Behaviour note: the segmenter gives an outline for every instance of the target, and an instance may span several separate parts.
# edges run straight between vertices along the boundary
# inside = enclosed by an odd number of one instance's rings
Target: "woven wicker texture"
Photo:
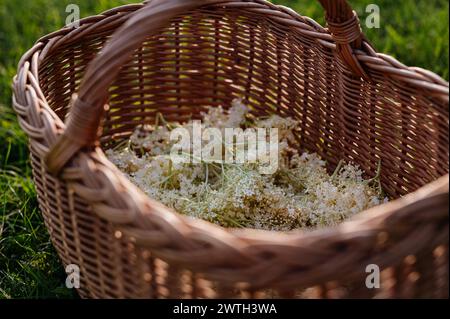
[[[432,72],[404,65],[389,56],[377,53],[362,34],[357,17],[346,1],[320,0],[327,13],[328,28],[324,28],[308,17],[301,16],[289,9],[260,0],[177,0],[156,0],[143,4],[123,6],[83,20],[79,28],[68,27],[44,37],[21,59],[15,79],[13,103],[22,127],[29,137],[32,164],[40,206],[53,242],[64,264],[78,264],[81,270],[81,296],[87,298],[172,298],[259,297],[448,297],[448,175],[449,157],[448,144],[449,112],[448,83]],[[299,120],[298,138],[304,148],[323,156],[332,171],[340,159],[356,162],[370,175],[374,175],[380,160],[382,164],[382,187],[395,201],[374,208],[337,227],[308,232],[297,231],[287,234],[250,230],[227,230],[202,221],[188,219],[151,200],[132,184],[104,157],[103,150],[130,136],[137,125],[154,122],[157,113],[162,112],[167,120],[181,121],[200,117],[200,112],[208,105],[228,106],[235,97],[242,97],[256,117],[274,113]],[[381,289],[366,289],[366,265],[376,263],[382,270]]]

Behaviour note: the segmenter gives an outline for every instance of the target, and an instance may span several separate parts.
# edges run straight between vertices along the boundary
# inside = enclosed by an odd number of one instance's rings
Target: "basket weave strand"
[[[64,264],[78,264],[81,270],[81,296],[99,298],[135,297],[150,298],[181,297],[338,297],[444,297],[448,294],[448,83],[432,72],[404,65],[389,56],[376,52],[361,33],[357,38],[358,20],[346,1],[320,1],[327,12],[328,30],[289,9],[263,1],[155,1],[143,5],[128,5],[82,20],[79,29],[66,28],[44,37],[21,59],[14,83],[13,103],[22,127],[29,136],[32,166],[40,205],[53,242]],[[305,149],[316,152],[327,160],[331,171],[340,159],[357,162],[368,174],[374,174],[381,159],[383,188],[396,200],[363,213],[353,220],[336,227],[315,231],[284,234],[251,230],[229,231],[205,222],[186,219],[147,197],[133,185],[107,160],[102,151],[129,136],[137,125],[153,122],[158,111],[171,121],[199,117],[202,107],[209,105],[230,105],[232,99],[242,96],[256,117],[273,113],[299,120],[298,137]],[[365,286],[365,266],[375,262],[382,270],[382,290],[368,290]]]

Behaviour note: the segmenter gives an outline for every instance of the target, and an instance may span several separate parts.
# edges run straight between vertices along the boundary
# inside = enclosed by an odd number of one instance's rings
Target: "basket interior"
[[[370,71],[372,82],[354,78],[333,50],[323,45],[315,38],[273,20],[271,16],[224,8],[219,10],[200,9],[176,18],[156,35],[149,38],[122,69],[110,90],[109,107],[105,117],[102,144],[107,148],[130,135],[138,124],[153,123],[157,112],[162,112],[167,120],[185,121],[191,118],[198,118],[207,105],[228,107],[234,98],[242,97],[255,116],[275,113],[296,118],[299,122],[298,137],[303,148],[319,154],[328,162],[330,171],[342,159],[356,163],[370,175],[374,175],[380,160],[382,165],[382,186],[389,196],[395,198],[415,190],[448,172],[448,106],[405,84],[374,70]],[[49,104],[62,120],[68,115],[70,96],[77,91],[86,67],[115,30],[91,30],[75,41],[64,44],[48,54],[40,66],[40,83]],[[308,24],[316,28],[309,20],[303,20]]]

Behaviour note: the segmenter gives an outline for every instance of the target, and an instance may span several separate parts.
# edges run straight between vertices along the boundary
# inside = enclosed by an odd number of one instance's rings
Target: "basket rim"
[[[313,243],[322,248],[321,253],[332,251],[335,245],[354,239],[370,238],[371,242],[377,237],[376,233],[384,229],[388,220],[405,219],[404,208],[432,199],[442,202],[449,192],[448,174],[404,197],[359,213],[353,218],[336,226],[312,231],[296,230],[286,233],[251,229],[232,230],[200,220],[193,220],[177,213],[152,200],[128,180],[106,157],[100,148],[79,152],[60,176],[82,198],[89,202],[98,216],[112,222],[120,231],[138,244],[150,248],[162,258],[192,265],[196,249],[202,249],[201,256],[207,251],[211,256],[206,264],[200,261],[194,266],[209,274],[213,263],[219,270],[223,268],[224,258],[243,258],[238,267],[248,267],[249,263],[260,259],[257,255],[267,251],[273,251],[274,247],[295,247],[300,251],[307,251],[307,247]],[[14,79],[13,103],[22,128],[29,136],[32,151],[44,158],[52,144],[65,129],[65,125],[48,104],[39,84],[39,66],[48,54],[62,45],[75,41],[94,28],[118,26],[134,11],[141,8],[145,4],[131,4],[111,9],[99,15],[81,19],[79,28],[67,27],[43,37],[22,57],[18,65],[18,72]],[[448,91],[449,83],[430,71],[414,67],[408,67],[388,55],[358,50],[354,52],[358,59],[374,69],[382,69],[394,78],[430,91],[432,95],[448,104]],[[329,31],[310,18],[301,16],[291,9],[275,5],[263,0],[253,0],[252,4],[274,10],[283,22],[296,27],[300,33],[313,33],[321,44],[331,49],[336,48]],[[117,197],[112,206],[104,202],[105,197]],[[175,256],[173,252],[178,249],[190,254]],[[232,5],[237,2],[229,0],[220,5]],[[259,278],[253,285],[263,285],[263,279]],[[279,286],[288,285],[287,280],[279,281]],[[99,192],[98,187],[103,187],[107,192]],[[324,255],[333,258],[332,252]],[[168,247],[176,242],[178,247]],[[442,213],[434,218],[442,219]],[[278,260],[286,261],[286,255]],[[360,253],[366,253],[363,248]]]

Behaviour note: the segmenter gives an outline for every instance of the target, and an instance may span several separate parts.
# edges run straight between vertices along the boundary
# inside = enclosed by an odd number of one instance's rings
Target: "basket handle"
[[[146,2],[145,6],[139,10],[116,32],[97,56],[90,64],[82,81],[78,95],[73,95],[71,111],[65,130],[52,147],[46,157],[46,163],[48,171],[54,174],[58,173],[80,149],[97,145],[101,120],[107,100],[109,87],[119,73],[121,68],[146,38],[156,32],[175,16],[204,5],[225,4],[232,0],[152,0]],[[359,22],[356,14],[346,0],[318,0],[326,11],[326,18],[329,29],[337,45],[338,52],[356,76],[365,76],[365,72],[352,52],[354,48],[361,48],[364,39]],[[261,0],[251,0],[257,3]]]

